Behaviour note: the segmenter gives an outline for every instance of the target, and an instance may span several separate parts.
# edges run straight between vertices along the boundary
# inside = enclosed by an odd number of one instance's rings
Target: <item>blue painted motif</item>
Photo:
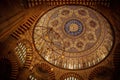
[[[73,20],[69,20],[68,23],[67,21],[64,27],[65,32],[72,36],[76,36],[80,34],[81,34],[81,33],[83,29],[82,23],[78,20],[74,19],[71,19]],[[70,31],[70,26],[71,24],[75,24],[78,25],[78,30],[76,31]]]

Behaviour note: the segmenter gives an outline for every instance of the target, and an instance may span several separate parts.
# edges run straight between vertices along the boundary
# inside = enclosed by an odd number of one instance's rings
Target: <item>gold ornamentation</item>
[[[71,12],[68,10],[63,10],[61,14],[63,15],[67,15]]]
[[[112,31],[108,22],[101,14],[95,11],[90,8],[83,6],[75,6],[71,5],[73,6],[63,6],[57,7],[49,11],[40,18],[34,29],[34,36],[33,36],[35,47],[39,54],[47,61],[52,64],[62,68],[69,69],[84,69],[92,66],[98,63],[106,57],[109,53],[113,45],[113,38]],[[65,27],[65,25],[67,22],[67,27]],[[53,15],[55,15],[54,19],[53,16]],[[71,21],[70,23],[68,22]]]

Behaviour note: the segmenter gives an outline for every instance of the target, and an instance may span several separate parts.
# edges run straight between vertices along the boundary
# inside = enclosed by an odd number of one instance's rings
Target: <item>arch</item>
[[[32,44],[30,43],[31,42],[25,39],[24,39],[22,40],[21,40],[17,42],[17,47],[16,45],[15,51],[20,61],[22,66],[24,65],[24,68],[29,68],[30,65],[32,60],[32,54],[33,56],[32,52],[33,54]]]
[[[70,73],[66,73],[61,76],[59,80],[73,80],[70,78],[73,78],[77,80],[84,80],[79,74],[72,72],[68,72]]]
[[[113,70],[107,67],[102,66],[95,68],[90,74],[88,80],[94,80],[95,78],[103,80],[112,80],[112,78]]]
[[[37,73],[42,75],[42,77],[47,78],[45,80],[48,78],[48,80],[50,79],[51,80],[55,80],[55,73],[52,71],[50,66],[45,63],[40,63],[42,64],[37,64],[35,65],[36,71]]]
[[[4,56],[0,58],[0,67],[2,65],[4,67],[3,69],[1,68],[0,69],[2,69],[4,71],[5,68],[8,73],[7,74],[9,74],[9,76],[7,76],[5,74],[3,74],[4,76],[3,77],[6,77],[5,80],[16,80],[18,74],[18,64],[15,58],[13,58],[13,55],[12,56],[11,55],[8,55],[8,56]],[[4,80],[3,78],[2,80]],[[8,71],[7,70],[8,70]],[[7,78],[8,77],[8,78]]]

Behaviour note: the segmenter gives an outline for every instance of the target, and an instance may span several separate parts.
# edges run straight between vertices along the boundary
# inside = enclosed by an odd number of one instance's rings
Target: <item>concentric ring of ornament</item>
[[[97,64],[105,58],[109,53],[112,48],[113,44],[113,33],[108,22],[101,14],[90,8],[83,6],[76,6],[70,5],[72,6],[62,6],[52,9],[45,14],[40,18],[35,26],[34,31],[33,38],[35,46],[36,49],[41,56],[47,61],[52,64],[61,68],[68,69],[84,69],[93,66]]]
[[[70,35],[75,36],[79,35],[82,31],[82,25],[80,21],[79,20],[71,19],[73,20],[69,20],[68,23],[67,21],[64,27],[66,33]]]

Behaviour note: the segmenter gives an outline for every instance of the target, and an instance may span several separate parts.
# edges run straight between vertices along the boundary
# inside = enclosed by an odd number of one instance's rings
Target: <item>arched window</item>
[[[29,80],[37,80],[33,75],[29,75]]]
[[[25,63],[26,55],[26,45],[20,42],[21,43],[18,43],[17,47],[15,49],[17,55],[21,63],[24,64]]]
[[[84,80],[79,74],[70,72],[68,73],[66,73],[61,76],[59,80]]]
[[[80,80],[75,77],[71,76],[64,79],[65,80]]]

